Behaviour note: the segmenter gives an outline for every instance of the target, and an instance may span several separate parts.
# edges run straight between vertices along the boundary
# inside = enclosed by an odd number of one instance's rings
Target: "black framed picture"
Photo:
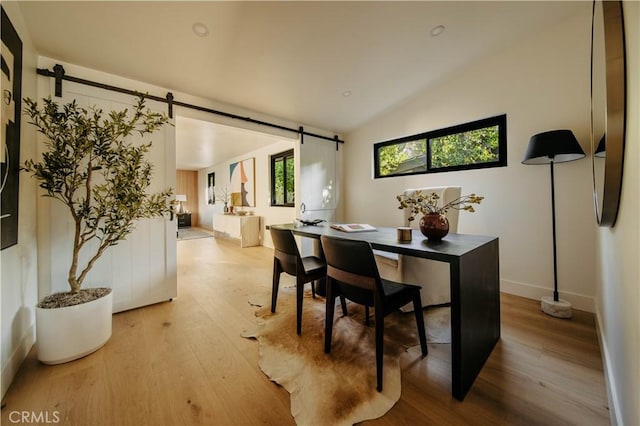
[[[215,173],[209,173],[207,177],[207,194],[208,204],[212,205],[215,204]]]
[[[2,135],[0,146],[1,212],[1,250],[14,245],[18,243],[18,208],[19,186],[21,94],[22,60],[22,42],[3,8],[1,10],[1,82],[0,86],[2,94],[2,123],[1,127]]]

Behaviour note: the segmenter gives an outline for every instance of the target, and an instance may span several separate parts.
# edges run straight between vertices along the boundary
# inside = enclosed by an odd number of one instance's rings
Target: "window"
[[[280,206],[293,207],[295,202],[294,177],[294,151],[291,150],[271,156],[271,206]]]
[[[374,156],[375,178],[440,172],[495,167],[503,167],[507,165],[506,139],[506,115],[493,117],[433,131],[375,144],[374,149]]]

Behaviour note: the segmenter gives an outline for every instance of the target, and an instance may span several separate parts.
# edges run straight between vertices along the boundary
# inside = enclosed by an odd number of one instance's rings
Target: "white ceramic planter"
[[[112,331],[112,309],[113,291],[99,299],[86,303],[62,308],[48,309],[36,308],[36,340],[38,359],[45,364],[58,364],[74,360],[85,356],[101,348],[110,338]]]

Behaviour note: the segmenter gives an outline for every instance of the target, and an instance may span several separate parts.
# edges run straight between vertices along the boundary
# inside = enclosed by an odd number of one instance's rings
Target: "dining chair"
[[[296,311],[297,335],[301,335],[302,311],[304,288],[304,284],[311,282],[312,298],[316,298],[315,287],[315,281],[326,278],[326,262],[321,256],[301,256],[293,233],[289,230],[270,227],[270,232],[274,247],[274,258],[272,284],[272,289],[271,312],[275,314],[281,273],[286,273],[296,277]],[[345,316],[347,311],[346,306],[346,302],[342,299],[342,309]]]
[[[383,278],[395,281],[409,283],[420,286],[423,306],[439,305],[451,302],[450,291],[450,272],[448,263],[374,250],[376,260],[380,274]],[[461,186],[441,186],[439,187],[427,187],[404,190],[405,195],[410,196],[417,191],[427,194],[436,193],[439,197],[438,205],[440,206],[461,197]],[[459,210],[449,209],[445,215],[449,222],[449,233],[456,233],[458,226]],[[409,209],[403,209],[404,215],[403,226],[418,228],[419,219],[409,222],[408,218],[410,213]],[[406,312],[411,310],[411,304],[401,309]]]
[[[326,236],[322,236],[321,241],[327,264],[326,312],[325,327],[325,342],[324,349],[325,353],[330,353],[331,347],[335,301],[335,297],[340,296],[367,307],[374,307],[374,316],[377,381],[377,390],[382,392],[383,366],[384,317],[408,303],[413,303],[422,355],[426,356],[428,352],[420,292],[420,286],[398,283],[384,279],[380,277],[371,246],[368,242]]]

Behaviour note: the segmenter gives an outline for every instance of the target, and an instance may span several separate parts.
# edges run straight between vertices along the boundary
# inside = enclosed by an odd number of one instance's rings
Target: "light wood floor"
[[[92,355],[68,364],[48,366],[38,363],[32,350],[7,393],[1,418],[3,425],[9,425],[11,411],[47,413],[49,420],[60,418],[59,424],[84,426],[103,425],[292,425],[288,392],[267,379],[258,366],[258,342],[240,337],[242,331],[253,326],[255,308],[246,302],[251,294],[270,293],[272,250],[261,247],[240,249],[237,243],[227,240],[208,238],[178,242],[178,297],[173,301],[114,315],[112,337],[105,347]],[[460,402],[450,396],[450,345],[430,345],[428,357],[418,362],[412,356],[402,360],[402,397],[386,416],[365,424],[372,425],[460,424],[469,425],[607,425],[609,419],[603,374],[593,315],[576,311],[573,320],[555,319],[540,312],[538,301],[502,294],[502,337],[464,401]]]

